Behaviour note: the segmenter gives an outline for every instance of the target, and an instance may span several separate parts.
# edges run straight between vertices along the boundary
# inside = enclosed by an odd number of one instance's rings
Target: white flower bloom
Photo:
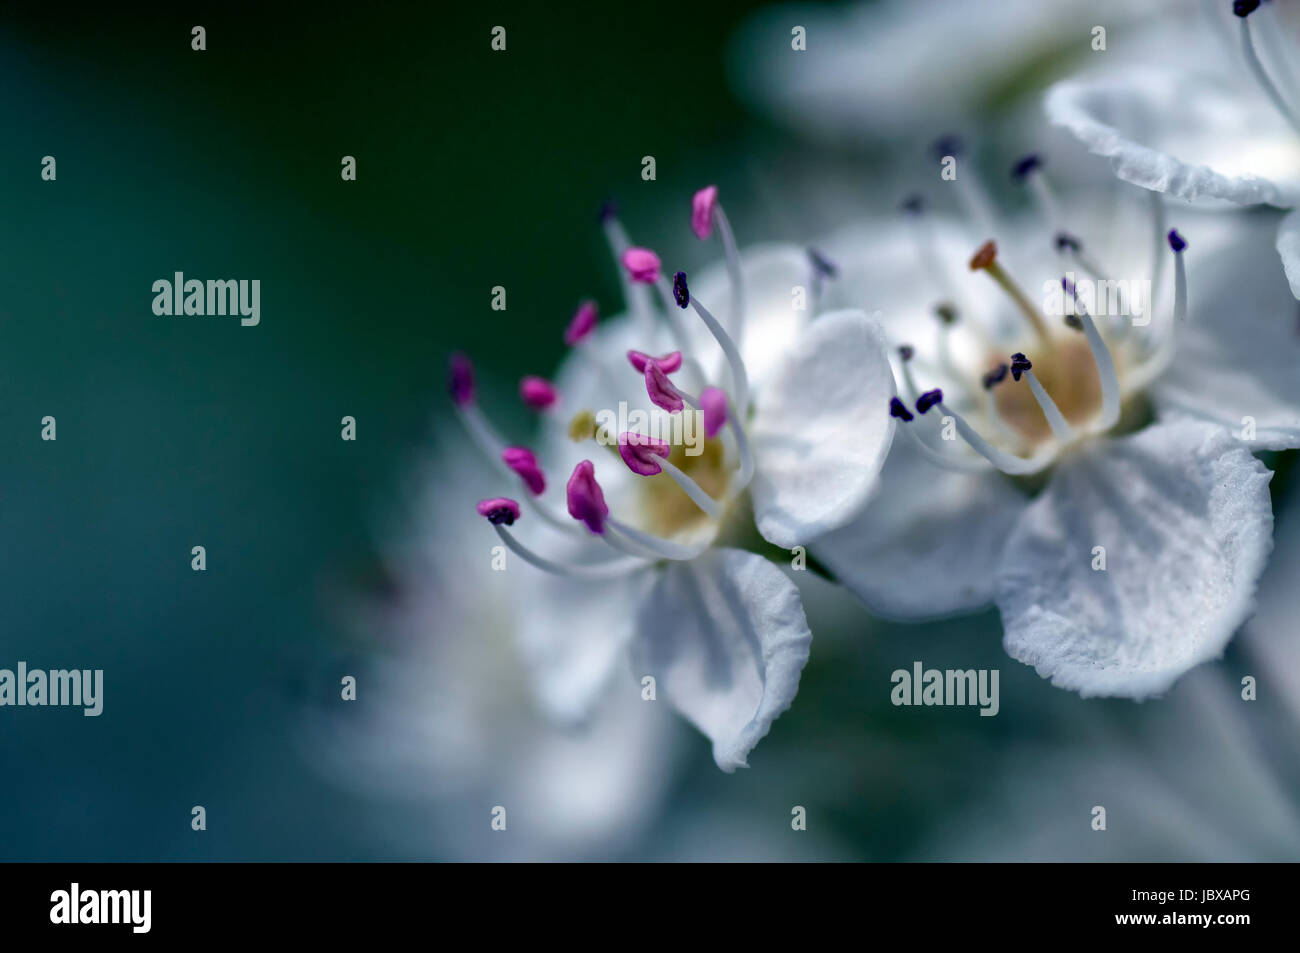
[[[1268,265],[1269,215],[1243,220],[1184,213],[1190,247],[1177,231],[1166,231],[1160,205],[1144,225],[1097,206],[1063,208],[1048,188],[1036,159],[1016,166],[1040,199],[1042,216],[998,226],[1005,252],[988,242],[970,257],[978,237],[915,210],[906,223],[848,232],[826,243],[845,271],[837,289],[882,310],[912,410],[896,399],[890,411],[905,421],[876,496],[853,524],[817,542],[815,552],[840,580],[880,613],[903,619],[936,618],[996,603],[1002,614],[1007,651],[1058,685],[1088,695],[1148,696],[1163,691],[1188,669],[1217,655],[1252,610],[1254,587],[1271,545],[1270,473],[1247,449],[1300,446],[1300,342],[1287,284]],[[1173,264],[1173,296],[1159,278]]]
[[[1300,599],[1295,583],[1300,565],[1300,526],[1291,512],[1279,517],[1278,548],[1259,587],[1259,610],[1236,641],[1233,664],[1190,672],[1157,708],[1140,708],[1140,716],[1117,722],[1114,711],[1062,711],[1059,720],[1070,727],[1070,739],[1047,745],[1015,745],[987,768],[995,782],[975,806],[934,835],[913,859],[953,861],[1064,861],[1293,862],[1300,857],[1300,814],[1295,795],[1300,776],[1294,753],[1300,745],[1300,641],[1294,637]],[[1093,830],[1096,806],[1105,808],[1106,831]]]
[[[830,140],[874,140],[924,129],[980,121],[1048,75],[1058,75],[1091,57],[1106,57],[1108,66],[1125,54],[1125,43],[1108,41],[1105,52],[1093,52],[1093,27],[1101,23],[1114,36],[1142,17],[1149,17],[1170,6],[1168,0],[1149,0],[1141,5],[1121,0],[1093,0],[1085,5],[1069,0],[999,0],[988,4],[963,0],[879,0],[866,5],[786,4],[762,9],[743,25],[731,42],[729,72],[739,95],[753,106],[806,133]],[[798,26],[806,30],[806,51],[792,50],[792,30]]]
[[[1045,102],[1050,121],[1068,130],[1093,152],[1109,159],[1116,174],[1125,181],[1191,202],[1244,205],[1264,203],[1293,210],[1300,201],[1300,89],[1294,76],[1300,53],[1300,7],[1292,3],[1260,4],[1259,0],[1223,0],[1205,10],[1205,41],[1186,46],[1179,66],[1129,67],[1060,82],[1049,91]],[[1275,240],[1294,296],[1300,298],[1300,212],[1294,211],[1282,221]]]
[[[336,702],[308,724],[312,757],[338,784],[367,798],[366,823],[405,857],[508,860],[614,858],[634,844],[657,814],[673,772],[678,728],[665,713],[629,694],[606,697],[593,723],[580,730],[557,727],[540,716],[515,649],[519,627],[530,611],[508,573],[493,571],[478,517],[463,503],[492,474],[476,459],[442,444],[415,476],[385,555],[388,580],[381,595],[348,605],[349,622],[369,651],[357,671],[356,701]],[[505,808],[506,833],[492,830],[492,810]]]
[[[594,306],[581,307],[566,336],[572,348],[552,388],[530,387],[546,406],[537,452],[505,447],[474,402],[471,370],[462,360],[453,369],[453,396],[469,432],[490,459],[506,461],[505,476],[523,481],[527,511],[507,496],[484,500],[479,509],[521,563],[508,574],[528,606],[522,642],[544,704],[558,717],[580,720],[609,689],[611,673],[630,662],[635,678],[619,691],[641,693],[645,680],[712,740],[715,761],[726,772],[745,765],[748,754],[794,698],[812,639],[795,585],[769,559],[725,543],[755,544],[759,538],[787,550],[848,522],[873,491],[894,431],[894,422],[873,411],[895,392],[882,332],[863,312],[848,310],[814,316],[829,266],[817,256],[786,246],[758,248],[741,257],[712,187],[694,197],[692,225],[699,239],[720,232],[727,260],[689,284],[681,271],[669,283],[654,252],[632,246],[612,213],[602,217],[623,276],[630,313],[597,324]],[[549,473],[569,477],[563,489]]]

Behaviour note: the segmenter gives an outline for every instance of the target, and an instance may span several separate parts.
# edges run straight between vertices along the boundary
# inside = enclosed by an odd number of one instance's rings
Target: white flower
[[[769,559],[738,547],[777,546],[792,560],[791,548],[848,522],[874,490],[895,424],[874,410],[895,393],[880,327],[859,310],[815,315],[830,265],[815,255],[781,245],[739,254],[712,187],[695,195],[691,225],[702,240],[718,229],[726,250],[726,263],[689,282],[681,271],[669,283],[654,252],[631,245],[611,212],[602,218],[624,280],[629,313],[597,324],[594,306],[583,304],[565,336],[572,346],[543,414],[537,451],[506,448],[474,402],[471,371],[461,358],[453,372],[453,396],[469,432],[490,460],[507,460],[506,477],[522,479],[527,510],[485,485],[480,510],[519,561],[507,574],[527,606],[521,641],[544,705],[559,718],[582,719],[609,689],[611,674],[630,665],[633,678],[616,690],[665,698],[712,740],[715,762],[726,772],[745,765],[749,753],[796,694],[811,638],[797,588]]]
[[[1171,6],[1168,0],[1148,0],[1140,5],[1124,0],[1000,0],[984,3],[967,0],[881,0],[850,5],[786,4],[765,8],[749,19],[732,40],[728,64],[733,87],[751,105],[806,133],[830,140],[870,141],[933,128],[986,121],[1047,74],[1056,75],[1089,57],[1106,57],[1108,66],[1126,53],[1124,42],[1109,43],[1105,52],[1094,52],[1092,28],[1103,23],[1112,35]],[[799,25],[806,31],[806,51],[792,50],[792,30]]]
[[[1016,168],[1042,201],[1043,218],[997,226],[1004,251],[988,243],[971,256],[978,237],[916,211],[906,224],[856,230],[826,243],[845,271],[838,288],[883,312],[913,410],[896,401],[891,411],[906,420],[877,494],[856,522],[816,543],[815,552],[840,580],[880,613],[900,619],[932,618],[998,604],[1008,652],[1060,686],[1087,695],[1149,696],[1167,689],[1186,669],[1217,656],[1252,609],[1254,587],[1271,545],[1270,473],[1246,449],[1300,446],[1300,345],[1291,297],[1266,248],[1270,217],[1181,216],[1189,246],[1178,231],[1166,231],[1160,205],[1143,225],[1099,204],[1063,208],[1050,192],[1037,161],[1022,161]],[[1119,295],[1095,294],[1097,278],[1132,280]],[[1094,297],[1085,314],[1061,288],[1064,277],[1081,300]],[[1094,313],[1140,306],[1143,313],[1119,318]],[[1171,263],[1174,274],[1172,299],[1160,276]],[[1146,276],[1152,276],[1154,305],[1143,301]]]
[[[914,859],[947,861],[1294,862],[1300,855],[1300,810],[1294,793],[1300,777],[1294,753],[1300,745],[1300,642],[1294,635],[1300,595],[1294,583],[1300,570],[1300,524],[1287,512],[1279,517],[1278,548],[1259,587],[1259,610],[1238,637],[1230,663],[1189,673],[1158,707],[1137,709],[1131,718],[1118,720],[1113,712],[1091,708],[1042,712],[1040,719],[1070,726],[1069,737],[1047,745],[1024,742],[1005,749],[987,769],[994,782],[975,805],[938,832]],[[1105,808],[1106,831],[1093,830],[1095,806]],[[1254,683],[1248,700],[1247,675]]]
[[[1295,80],[1296,61],[1300,59],[1300,6],[1280,2],[1261,5],[1257,0],[1220,1],[1206,11],[1205,40],[1183,48],[1180,67],[1116,69],[1062,82],[1050,89],[1045,102],[1050,121],[1068,130],[1094,153],[1110,158],[1115,174],[1126,181],[1191,202],[1244,205],[1263,203],[1293,209],[1300,200],[1300,89]],[[1300,297],[1300,212],[1292,212],[1281,223],[1275,242],[1294,296]]]
[[[678,736],[673,720],[630,694],[606,697],[597,718],[582,730],[557,727],[540,716],[514,645],[529,607],[520,601],[510,573],[495,572],[481,537],[481,522],[463,500],[492,475],[477,459],[443,443],[430,453],[393,520],[399,527],[385,541],[386,584],[380,596],[355,600],[347,608],[348,621],[368,652],[358,659],[356,701],[338,701],[308,723],[312,758],[340,785],[366,798],[365,822],[405,857],[526,860],[619,857],[654,820],[673,775]],[[493,808],[505,808],[506,834],[492,830]]]

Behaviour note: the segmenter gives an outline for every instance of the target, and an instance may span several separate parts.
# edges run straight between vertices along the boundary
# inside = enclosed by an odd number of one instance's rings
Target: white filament
[[[715,222],[722,240],[731,289],[731,311],[730,315],[732,332],[737,339],[742,336],[745,317],[743,278],[739,253],[731,227],[721,205],[717,203],[714,208]]]
[[[748,415],[749,389],[746,367],[735,343],[713,316],[698,300],[691,296],[690,303],[720,346],[730,366],[734,387],[736,405],[742,415]]]
[[[1118,378],[1113,359],[1091,316],[1082,312],[1079,317],[1097,368],[1102,392],[1102,406],[1100,424],[1101,429],[1108,430],[1118,421],[1120,413],[1120,399]]]
[[[717,519],[723,515],[723,507],[703,490],[695,480],[665,458],[654,460],[661,468],[687,495],[697,506],[711,518]]]
[[[561,576],[582,578],[603,579],[624,576],[646,567],[646,562],[640,559],[634,560],[611,561],[594,565],[560,563],[541,556],[531,551],[506,530],[505,526],[495,523],[493,527],[502,541],[509,549],[526,562],[535,567],[552,574]]]
[[[952,411],[941,403],[939,407],[942,413],[953,418],[960,434],[971,447],[999,470],[1010,475],[1027,475],[1039,472],[1051,464],[1053,458],[1050,454],[1037,458],[1021,458],[995,448],[982,438],[966,421],[962,416]]]
[[[651,311],[648,288],[632,280],[623,262],[624,253],[632,245],[618,218],[612,214],[605,218],[603,226],[607,242],[613,255],[616,271],[619,276],[625,302],[630,312],[637,316],[638,320],[644,324],[649,324],[651,319]]]
[[[659,557],[676,561],[687,561],[698,557],[710,547],[708,542],[695,546],[686,546],[645,533],[610,517],[606,517],[606,526],[625,537],[644,549],[657,554]],[[618,542],[611,539],[605,534],[607,543],[619,549]]]
[[[1257,82],[1279,112],[1296,130],[1300,133],[1300,122],[1269,78],[1260,61],[1253,43],[1249,16],[1241,18],[1241,26],[1242,50],[1248,66]]]
[[[1071,428],[1056,404],[1048,394],[1031,370],[1025,370],[1023,374],[1034,396],[1044,413],[1055,437],[1063,443],[1069,441],[1073,435]]]

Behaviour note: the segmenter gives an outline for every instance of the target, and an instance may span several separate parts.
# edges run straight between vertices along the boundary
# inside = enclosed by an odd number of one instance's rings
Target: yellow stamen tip
[[[569,437],[575,442],[582,442],[590,439],[596,435],[596,421],[594,413],[588,410],[579,411],[572,419],[568,429]]]

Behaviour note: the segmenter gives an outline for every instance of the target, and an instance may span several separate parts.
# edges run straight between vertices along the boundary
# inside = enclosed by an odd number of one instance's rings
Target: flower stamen
[[[995,242],[989,240],[976,251],[969,264],[970,270],[975,271],[984,270],[1011,299],[1031,326],[1044,345],[1050,348],[1051,344],[1050,338],[1045,322],[1033,304],[997,260],[997,250]]]

